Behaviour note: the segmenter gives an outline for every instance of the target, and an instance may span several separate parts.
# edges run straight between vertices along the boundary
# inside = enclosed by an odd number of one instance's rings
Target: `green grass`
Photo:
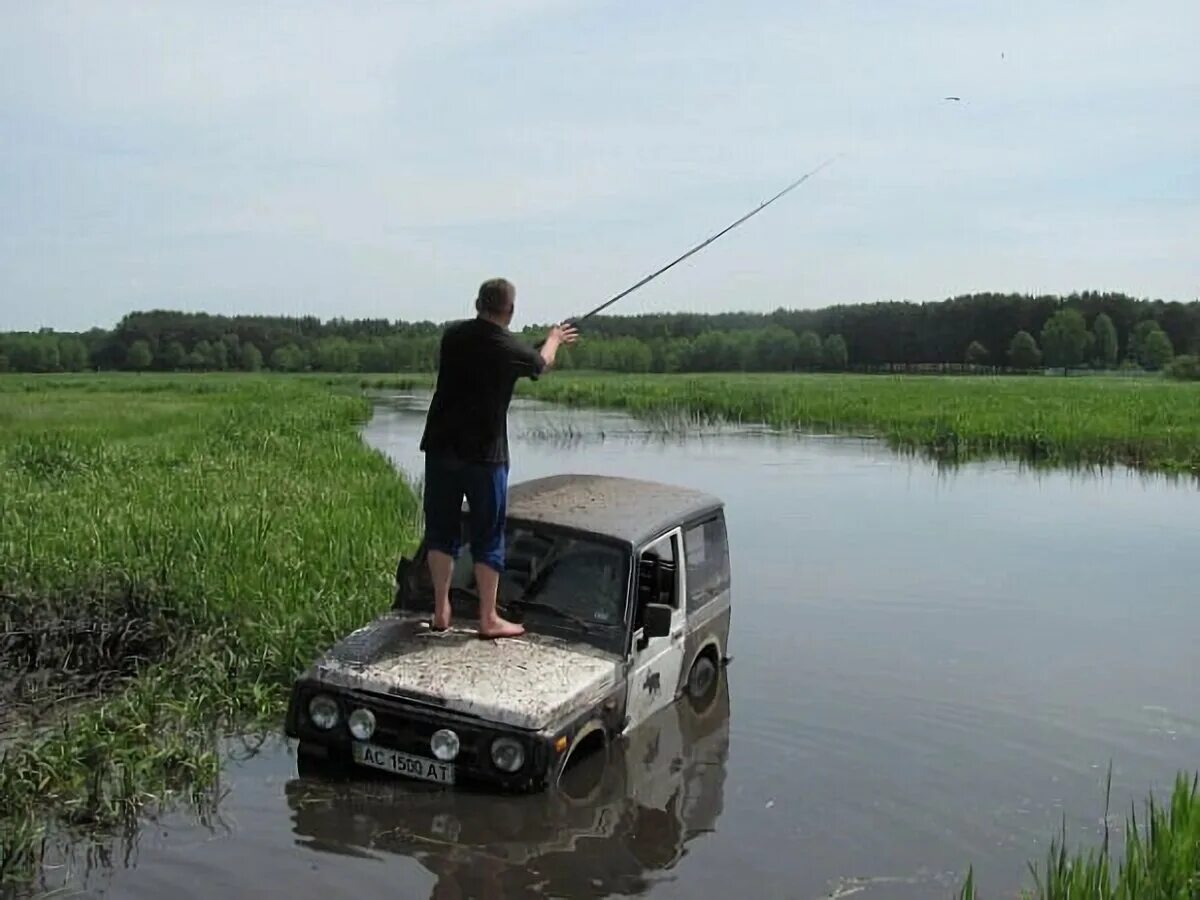
[[[1142,820],[1133,810],[1125,821],[1123,854],[1118,858],[1114,853],[1107,834],[1100,848],[1068,854],[1065,831],[1052,841],[1044,863],[1029,865],[1034,887],[1021,895],[1038,900],[1197,900],[1200,896],[1200,797],[1198,775],[1189,779],[1181,774],[1177,778],[1169,804],[1161,805],[1150,796]],[[960,893],[961,900],[975,900],[979,895],[973,872],[969,872]]]
[[[395,561],[418,537],[419,506],[416,497],[382,455],[365,447],[356,432],[370,408],[358,392],[332,388],[322,379],[233,376],[89,376],[0,378],[0,677],[10,682],[31,668],[50,669],[50,688],[37,699],[48,703],[93,682],[79,662],[104,634],[117,658],[131,646],[143,649],[141,660],[124,658],[117,676],[33,729],[10,728],[0,745],[0,879],[25,879],[35,871],[42,837],[65,824],[108,825],[177,794],[201,798],[220,770],[215,738],[226,728],[279,715],[291,679],[324,646],[388,607]]]
[[[533,384],[522,382],[521,391],[529,396],[570,405],[619,408],[638,416],[689,416],[833,433],[858,433],[879,436],[898,449],[917,451],[948,461],[1000,456],[1054,465],[1130,465],[1141,468],[1200,474],[1200,384],[1174,382],[1163,378],[959,377],[822,375],[614,375],[554,373]]]

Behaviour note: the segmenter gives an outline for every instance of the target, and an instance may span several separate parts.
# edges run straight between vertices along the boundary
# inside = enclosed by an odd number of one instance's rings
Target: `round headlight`
[[[327,731],[335,727],[338,723],[340,716],[339,708],[335,700],[327,694],[317,694],[309,701],[308,710],[310,720],[318,729]]]
[[[500,770],[507,773],[513,773],[517,771],[525,764],[525,751],[520,742],[510,737],[499,737],[491,744],[491,756],[493,764]]]
[[[447,762],[456,758],[460,750],[460,739],[454,731],[449,729],[440,729],[431,736],[430,745],[432,752],[437,759]]]
[[[351,713],[348,719],[348,726],[353,737],[361,741],[368,741],[375,731],[376,719],[372,711],[364,708],[358,708]]]

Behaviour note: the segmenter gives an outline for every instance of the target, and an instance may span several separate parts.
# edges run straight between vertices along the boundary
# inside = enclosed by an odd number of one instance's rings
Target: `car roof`
[[[722,501],[714,496],[691,488],[631,478],[583,474],[564,474],[525,481],[511,485],[509,490],[507,513],[510,519],[549,524],[612,537],[632,545],[644,543],[676,525],[722,507]]]

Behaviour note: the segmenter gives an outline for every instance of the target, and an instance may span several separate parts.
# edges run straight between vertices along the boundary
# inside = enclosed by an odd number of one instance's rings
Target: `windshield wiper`
[[[611,628],[613,623],[605,623],[597,621],[588,621],[548,603],[531,599],[521,598],[514,601],[511,605],[523,609],[549,613],[557,618],[577,624],[587,631],[593,631],[599,628]]]

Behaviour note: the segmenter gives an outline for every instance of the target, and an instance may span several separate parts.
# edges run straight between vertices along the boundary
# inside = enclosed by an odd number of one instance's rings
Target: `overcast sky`
[[[885,299],[933,300],[976,290],[1064,293],[1093,287],[1186,301],[1200,296],[1200,1],[1171,2],[859,2],[490,0],[369,3],[72,2],[4,0],[0,5],[0,329],[110,327],[127,311],[147,308],[442,320],[468,315],[479,280],[501,274],[517,282],[520,324],[581,313],[731,221],[831,154],[846,155],[785,199],[615,308],[624,311],[766,309]]]

